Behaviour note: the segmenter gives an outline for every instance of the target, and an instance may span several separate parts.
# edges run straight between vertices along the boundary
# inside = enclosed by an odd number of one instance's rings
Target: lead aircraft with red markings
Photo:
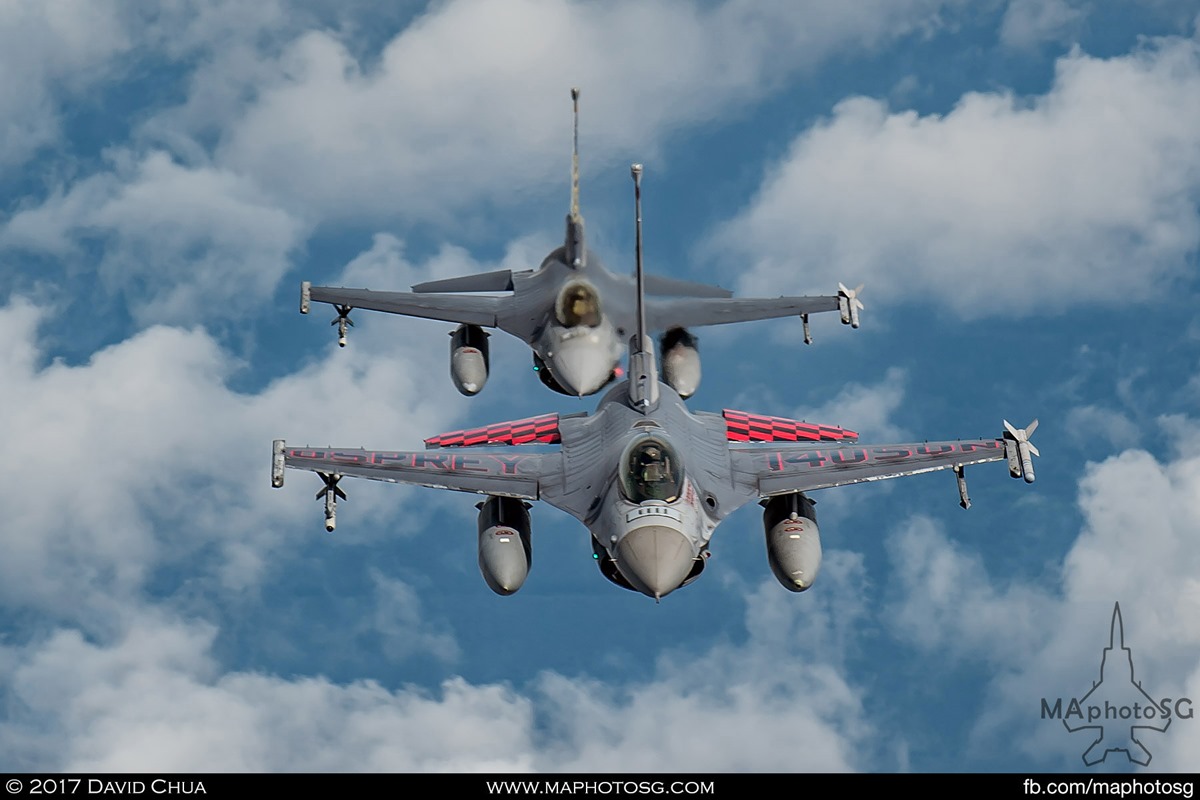
[[[796,592],[810,588],[822,562],[819,531],[808,491],[948,469],[956,474],[962,507],[969,507],[964,468],[972,464],[1006,460],[1011,474],[1033,483],[1035,447],[1028,441],[1038,422],[1019,430],[1008,424],[999,438],[877,445],[859,444],[857,433],[840,427],[726,409],[721,414],[689,411],[678,391],[659,379],[654,348],[646,332],[641,248],[640,165],[634,165],[637,229],[637,333],[631,340],[628,379],[610,388],[593,414],[551,414],[437,435],[425,440],[426,450],[413,452],[288,447],[283,439],[273,443],[272,485],[282,487],[286,468],[315,471],[326,483],[316,497],[324,499],[327,530],[334,530],[337,500],[347,497],[338,484],[346,476],[469,492],[488,496],[478,507],[479,565],[487,584],[500,595],[514,594],[524,583],[531,563],[530,501],[542,500],[573,515],[589,529],[600,573],[616,584],[658,599],[696,579],[704,569],[713,532],[726,515],[755,499],[762,503],[768,561],[781,585]]]

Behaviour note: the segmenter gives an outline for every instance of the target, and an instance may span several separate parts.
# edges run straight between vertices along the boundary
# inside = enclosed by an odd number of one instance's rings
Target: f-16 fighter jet
[[[466,396],[481,391],[489,374],[488,335],[483,328],[499,328],[528,344],[533,350],[534,369],[547,388],[575,397],[594,394],[617,377],[625,342],[634,329],[634,280],[609,272],[585,245],[584,222],[579,210],[578,129],[578,90],[572,90],[575,118],[570,211],[563,246],[550,253],[536,270],[490,272],[413,285],[411,293],[302,285],[300,310],[308,314],[312,301],[335,305],[339,344],[345,347],[352,309],[358,308],[460,323],[451,334],[450,371],[455,387]],[[840,284],[837,296],[736,298],[722,288],[658,276],[645,276],[645,293],[658,296],[645,302],[645,318],[649,330],[662,332],[663,380],[683,398],[691,396],[699,385],[701,370],[696,338],[688,329],[694,327],[801,315],[806,343],[811,343],[808,314],[840,310],[842,322],[857,328],[862,304],[857,295],[862,288],[851,290]]]
[[[338,481],[348,476],[476,493],[488,496],[478,507],[479,566],[489,587],[503,596],[516,592],[525,581],[531,564],[530,501],[542,500],[575,516],[590,532],[595,560],[607,580],[657,599],[696,579],[705,567],[713,531],[726,516],[750,501],[761,500],[769,565],[782,586],[795,592],[810,588],[822,563],[819,531],[808,491],[945,469],[955,472],[962,506],[969,507],[964,468],[977,463],[1007,460],[1011,474],[1033,483],[1035,447],[1028,441],[1037,421],[1020,431],[1007,424],[1001,438],[880,445],[861,445],[855,432],[841,428],[730,410],[719,413],[690,412],[676,388],[658,379],[654,346],[647,333],[641,252],[640,165],[634,165],[637,226],[636,333],[630,343],[629,376],[605,393],[594,414],[552,414],[438,435],[425,440],[426,451],[406,452],[288,446],[283,439],[273,442],[272,485],[282,487],[286,468],[318,472],[325,484],[316,497],[325,501],[326,529],[335,529],[337,500],[347,498]],[[546,445],[543,452],[522,451],[519,445]]]

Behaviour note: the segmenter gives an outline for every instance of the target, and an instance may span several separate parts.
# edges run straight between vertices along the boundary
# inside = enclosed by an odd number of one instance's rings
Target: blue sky
[[[716,770],[1082,770],[1087,737],[1039,717],[1040,698],[1082,696],[1096,679],[1114,602],[1120,602],[1138,677],[1153,696],[1200,698],[1200,325],[1196,269],[1200,232],[1200,5],[1179,1],[628,2],[166,2],[0,1],[0,356],[8,454],[0,483],[0,770]],[[297,314],[298,282],[392,288],[478,270],[532,268],[558,243],[568,202],[571,85],[581,86],[582,203],[591,246],[614,271],[632,269],[631,160],[644,162],[648,268],[753,294],[824,293],[865,282],[862,329],[815,317],[810,348],[795,320],[699,331],[706,376],[691,408],[737,408],[848,426],[874,442],[988,436],[1038,417],[1038,483],[1028,487],[994,464],[969,470],[973,508],[963,513],[948,474],[816,492],[826,558],[820,581],[802,596],[779,588],[767,567],[760,517],[752,505],[722,523],[703,579],[656,605],[601,578],[581,526],[548,506],[533,509],[535,564],[526,586],[510,599],[493,596],[477,573],[473,496],[353,482],[334,536],[324,533],[315,478],[293,473],[282,492],[269,489],[269,440],[404,449],[441,430],[595,405],[541,389],[518,341],[493,337],[491,382],[477,398],[461,398],[448,380],[447,324],[361,313],[343,351],[323,312]],[[1196,768],[1200,721],[1183,719],[1145,738],[1153,771]],[[1118,753],[1093,771],[1129,770]]]

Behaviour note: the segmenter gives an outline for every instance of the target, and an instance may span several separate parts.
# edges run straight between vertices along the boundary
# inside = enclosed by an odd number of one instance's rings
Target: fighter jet
[[[488,335],[483,328],[499,328],[528,344],[533,352],[533,366],[542,382],[554,391],[573,396],[592,395],[617,378],[625,340],[633,331],[634,283],[631,277],[610,273],[585,243],[584,221],[579,210],[578,89],[573,89],[574,133],[570,206],[564,244],[549,254],[537,270],[503,270],[417,284],[410,293],[302,285],[300,310],[307,315],[313,302],[331,303],[337,310],[338,345],[346,346],[351,310],[358,308],[458,323],[450,338],[450,370],[454,386],[466,396],[482,390],[489,373]],[[650,299],[645,306],[648,329],[663,332],[664,379],[681,397],[689,397],[699,385],[701,370],[696,337],[687,328],[694,327],[801,315],[806,343],[811,343],[808,314],[840,310],[842,322],[857,328],[862,304],[857,292],[839,284],[838,295],[826,296],[733,299],[726,289],[662,276],[645,276],[645,292],[674,299]]]
[[[551,414],[437,435],[425,440],[426,451],[408,452],[289,446],[281,439],[272,442],[272,486],[283,487],[286,468],[315,471],[325,482],[316,498],[325,500],[326,529],[335,530],[337,500],[347,498],[338,481],[347,476],[487,495],[478,506],[478,560],[486,584],[499,595],[511,595],[525,583],[531,563],[530,501],[542,500],[578,519],[590,532],[594,556],[602,575],[617,585],[659,599],[698,578],[705,566],[714,529],[731,513],[750,501],[761,500],[769,566],[781,585],[795,593],[810,588],[821,566],[821,545],[813,503],[807,491],[947,469],[955,472],[962,507],[969,507],[964,468],[977,463],[1007,460],[1011,475],[1034,482],[1032,456],[1039,454],[1028,438],[1037,422],[1019,430],[1006,423],[1001,438],[863,446],[855,432],[838,427],[726,409],[722,413],[690,412],[677,390],[657,378],[655,349],[647,333],[641,251],[640,165],[634,165],[637,230],[636,332],[630,343],[629,376],[604,394],[593,414]],[[521,452],[518,445],[556,446],[543,452]]]

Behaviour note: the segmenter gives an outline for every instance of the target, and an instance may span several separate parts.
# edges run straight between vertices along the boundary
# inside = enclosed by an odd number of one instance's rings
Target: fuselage
[[[602,515],[591,527],[592,534],[614,561],[622,576],[637,590],[658,599],[678,588],[702,569],[708,543],[717,522],[704,513],[699,501],[699,494],[684,470],[684,464],[667,438],[657,433],[644,432],[633,437],[621,462],[617,479],[610,486]],[[645,478],[648,472],[677,472],[665,478],[671,485],[671,493],[646,489],[655,485],[655,478]]]
[[[565,262],[565,248],[558,248],[546,257],[538,270],[514,274],[512,303],[497,316],[498,327],[526,342],[536,354],[535,364],[548,370],[564,393],[577,396],[592,395],[610,383],[619,369],[630,322],[616,309],[629,308],[633,301],[633,282],[611,274],[590,251],[583,267],[572,267]]]
[[[703,567],[710,538],[724,516],[745,501],[730,479],[724,421],[718,415],[692,414],[671,388],[660,382],[658,407],[644,413],[630,406],[628,383],[624,380],[610,388],[593,415],[559,420],[567,486],[543,489],[542,499],[581,519],[593,536],[597,559],[606,559],[622,580],[606,572],[612,580],[649,596],[659,599],[697,576]]]
[[[565,393],[581,397],[594,394],[610,382],[618,369],[622,350],[621,342],[610,322],[602,316],[597,324],[566,326],[554,319],[548,320],[538,340],[530,345]]]

